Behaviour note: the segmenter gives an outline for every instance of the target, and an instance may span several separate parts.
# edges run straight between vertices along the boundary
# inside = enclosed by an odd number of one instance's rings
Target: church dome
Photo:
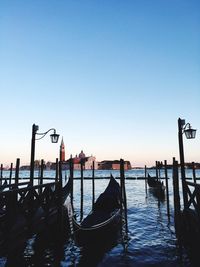
[[[82,159],[86,157],[84,153],[83,154],[83,149],[79,155],[79,159],[80,158]]]

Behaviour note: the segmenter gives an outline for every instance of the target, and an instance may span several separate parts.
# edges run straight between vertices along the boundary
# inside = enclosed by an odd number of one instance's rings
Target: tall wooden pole
[[[70,165],[70,183],[71,187],[70,185],[71,189],[71,202],[73,205],[73,178],[74,174],[73,173],[74,169],[73,162],[73,158],[71,157],[69,161]]]
[[[58,163],[58,158],[56,158],[56,174],[55,179],[56,183],[58,180],[59,166],[60,163]]]
[[[183,119],[182,121],[179,117],[178,122],[178,135],[179,145],[180,161],[181,171],[182,187],[183,194],[184,208],[187,207],[188,200],[187,195],[186,185],[185,172],[185,164],[184,157],[183,140]]]
[[[178,162],[173,157],[173,182],[174,200],[174,210],[175,226],[176,234],[179,239],[180,239],[180,203],[179,188],[178,171]]]
[[[62,182],[63,182],[62,175],[62,161],[59,161],[58,166],[59,178],[56,182],[56,183],[58,190],[57,189],[58,195],[58,230],[60,233],[60,237],[62,240],[63,236],[63,225],[64,227],[63,222],[63,202],[64,200],[62,190],[63,187]]]
[[[40,186],[41,185],[43,184],[44,169],[44,161],[42,158],[41,162],[40,171],[40,176],[38,181]],[[39,194],[43,193],[42,192],[42,188],[39,188]]]
[[[128,229],[127,214],[127,201],[126,197],[125,182],[124,166],[124,160],[122,159],[120,159],[120,172],[121,188],[121,194],[124,207],[124,213],[125,221],[125,225],[126,233],[128,233]]]
[[[95,163],[93,160],[92,167],[92,208],[94,208],[95,198]]]
[[[147,195],[147,168],[145,164],[145,187],[146,197]]]
[[[0,175],[0,185],[2,185],[3,171],[3,164],[1,164]]]
[[[62,161],[59,161],[59,179],[61,186],[62,189],[63,180],[62,173]]]
[[[84,163],[82,158],[81,160],[81,189],[80,187],[81,191],[81,195],[80,208],[80,221],[82,221],[83,217],[83,165]]]
[[[19,181],[19,172],[20,160],[21,159],[17,158],[16,163],[15,177],[15,184],[18,185]]]
[[[165,159],[164,163],[165,171],[165,179],[166,189],[167,203],[167,212],[168,218],[170,218],[170,214],[169,203],[169,194],[168,181],[168,177],[167,166],[167,162]]]
[[[10,170],[9,183],[10,185],[12,182],[12,173],[13,167],[13,163],[11,163]]]
[[[195,166],[194,162],[192,162],[192,166],[193,176],[194,183],[196,184],[196,177]]]
[[[32,186],[34,182],[33,183],[34,179],[34,166],[35,150],[35,143],[36,131],[38,130],[38,126],[34,124],[32,126],[32,133],[31,148],[31,155],[30,170],[30,182]]]
[[[157,163],[158,173],[159,180],[161,177],[161,162],[159,160]]]
[[[156,178],[158,181],[158,161],[155,162],[156,174]]]

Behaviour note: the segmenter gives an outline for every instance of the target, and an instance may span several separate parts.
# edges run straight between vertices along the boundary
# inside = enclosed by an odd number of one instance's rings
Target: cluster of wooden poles
[[[198,255],[198,251],[196,254],[196,244],[200,242],[200,186],[197,182],[200,178],[196,176],[196,172],[194,163],[191,164],[192,168],[192,177],[182,177],[178,162],[174,156],[172,165],[169,166],[172,168],[172,174],[173,196],[174,218],[175,231],[180,251],[182,251],[183,246],[191,252]],[[170,220],[169,190],[168,183],[168,167],[166,159],[162,165],[162,170],[164,167],[164,177],[160,177],[160,164],[156,161],[156,178],[161,179],[165,179],[166,192],[167,210],[168,219]],[[148,171],[145,165],[145,190],[147,195],[147,176]],[[180,185],[183,189],[181,191]]]
[[[123,159],[120,159],[120,179],[121,199],[121,216],[123,219],[124,224],[126,233],[128,233],[128,229],[127,210],[127,201],[126,197],[125,180],[124,161]],[[83,207],[84,191],[83,192],[84,185],[83,187],[84,181],[84,176],[83,172],[84,168],[84,162],[82,159],[81,163],[80,174],[80,193],[81,191],[80,198],[80,221],[82,221],[83,217]],[[92,208],[94,207],[95,199],[95,166],[93,161],[92,170],[92,174],[91,178],[92,182]],[[74,170],[73,161],[71,158],[70,162],[70,166],[69,168],[70,172],[71,188],[71,202],[73,202],[74,194],[73,190]]]
[[[166,159],[162,165],[160,161],[156,161],[155,167],[156,177],[159,179],[165,179],[166,192],[167,214],[169,219],[170,217],[169,188],[168,183],[168,167],[172,167],[173,190],[174,206],[174,214],[176,229],[181,228],[178,227],[181,216],[180,217],[181,209],[180,194],[179,181],[182,181],[182,186],[186,190],[182,190],[184,203],[183,204],[183,209],[189,209],[193,205],[194,209],[200,218],[200,185],[196,183],[199,178],[196,177],[195,167],[193,162],[192,165],[193,182],[185,181],[190,178],[186,178],[183,182],[183,179],[179,179],[178,162],[174,157],[172,165],[168,165]],[[124,214],[126,229],[128,229],[127,216],[127,206],[126,195],[125,182],[124,161],[122,158],[120,161],[120,173],[121,197],[123,201],[123,206]],[[80,178],[80,221],[82,221],[83,217],[83,199],[84,191],[83,193],[84,171],[84,161],[81,161]],[[15,179],[15,184],[18,184],[19,182],[20,159],[17,157],[15,169],[13,167],[13,163],[11,163],[10,170],[10,174],[8,178],[9,184],[11,184],[11,180]],[[74,171],[73,161],[71,158],[69,169],[69,173],[71,183],[71,201],[73,201],[74,195],[73,189]],[[93,161],[92,170],[92,174],[91,178],[92,182],[92,207],[94,206],[95,200],[95,165]],[[52,178],[44,178],[44,162],[45,161],[41,160],[41,164],[39,177],[34,179],[38,179],[38,185],[43,185],[43,179],[47,180]],[[56,165],[55,182],[59,180],[59,177],[62,177],[62,163],[56,159]],[[3,179],[3,163],[0,166],[0,185],[2,185]],[[145,191],[147,195],[147,180],[148,170],[145,165]],[[164,177],[161,177],[161,168],[164,169]],[[14,169],[15,170],[15,178],[12,179]],[[191,192],[191,188],[193,188],[193,192]],[[33,180],[32,183],[33,186]]]

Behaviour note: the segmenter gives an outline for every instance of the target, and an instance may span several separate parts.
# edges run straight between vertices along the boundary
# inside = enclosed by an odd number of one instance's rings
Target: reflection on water
[[[171,216],[170,221],[167,215],[167,207],[165,199],[159,199],[149,190],[145,194],[145,185],[144,180],[126,180],[127,199],[128,207],[128,244],[127,248],[120,238],[109,243],[102,244],[98,248],[98,243],[89,249],[80,248],[75,245],[66,232],[62,239],[58,238],[58,234],[51,228],[40,234],[32,236],[14,251],[9,254],[7,258],[4,257],[0,258],[0,266],[7,266],[11,267],[20,266],[76,266],[80,267],[85,266],[110,266],[176,266],[191,266],[190,262],[185,251],[182,252],[182,259],[180,256],[175,235],[173,221],[173,197],[172,182],[170,178],[169,182],[170,202],[170,210]],[[84,217],[88,214],[91,208],[92,202],[92,184],[91,180],[84,180]],[[74,181],[74,205],[78,215],[80,211],[80,180]],[[95,198],[106,188],[109,180],[104,179],[95,181]],[[127,176],[132,177],[144,176],[144,170],[133,171],[128,172]],[[111,172],[101,171],[98,175],[105,176],[109,176]],[[113,171],[113,176],[119,176],[119,172]],[[84,176],[90,176],[89,172]],[[77,171],[77,176],[80,175]]]

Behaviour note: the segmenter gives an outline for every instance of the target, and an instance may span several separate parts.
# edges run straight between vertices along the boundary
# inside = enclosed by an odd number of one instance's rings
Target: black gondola
[[[116,237],[116,233],[118,232],[120,224],[120,197],[121,195],[120,186],[116,180],[111,176],[109,183],[107,187],[104,192],[100,195],[96,201],[92,210],[89,214],[80,224],[76,221],[71,204],[69,204],[69,218],[71,218],[71,230],[74,235],[75,240],[78,245],[83,246],[88,246],[98,244],[105,243],[105,240],[111,240]]]
[[[151,188],[152,189],[155,196],[160,197],[164,197],[165,191],[165,187],[163,183],[163,182],[160,181],[157,177],[153,177],[148,174],[147,181],[149,188]]]

